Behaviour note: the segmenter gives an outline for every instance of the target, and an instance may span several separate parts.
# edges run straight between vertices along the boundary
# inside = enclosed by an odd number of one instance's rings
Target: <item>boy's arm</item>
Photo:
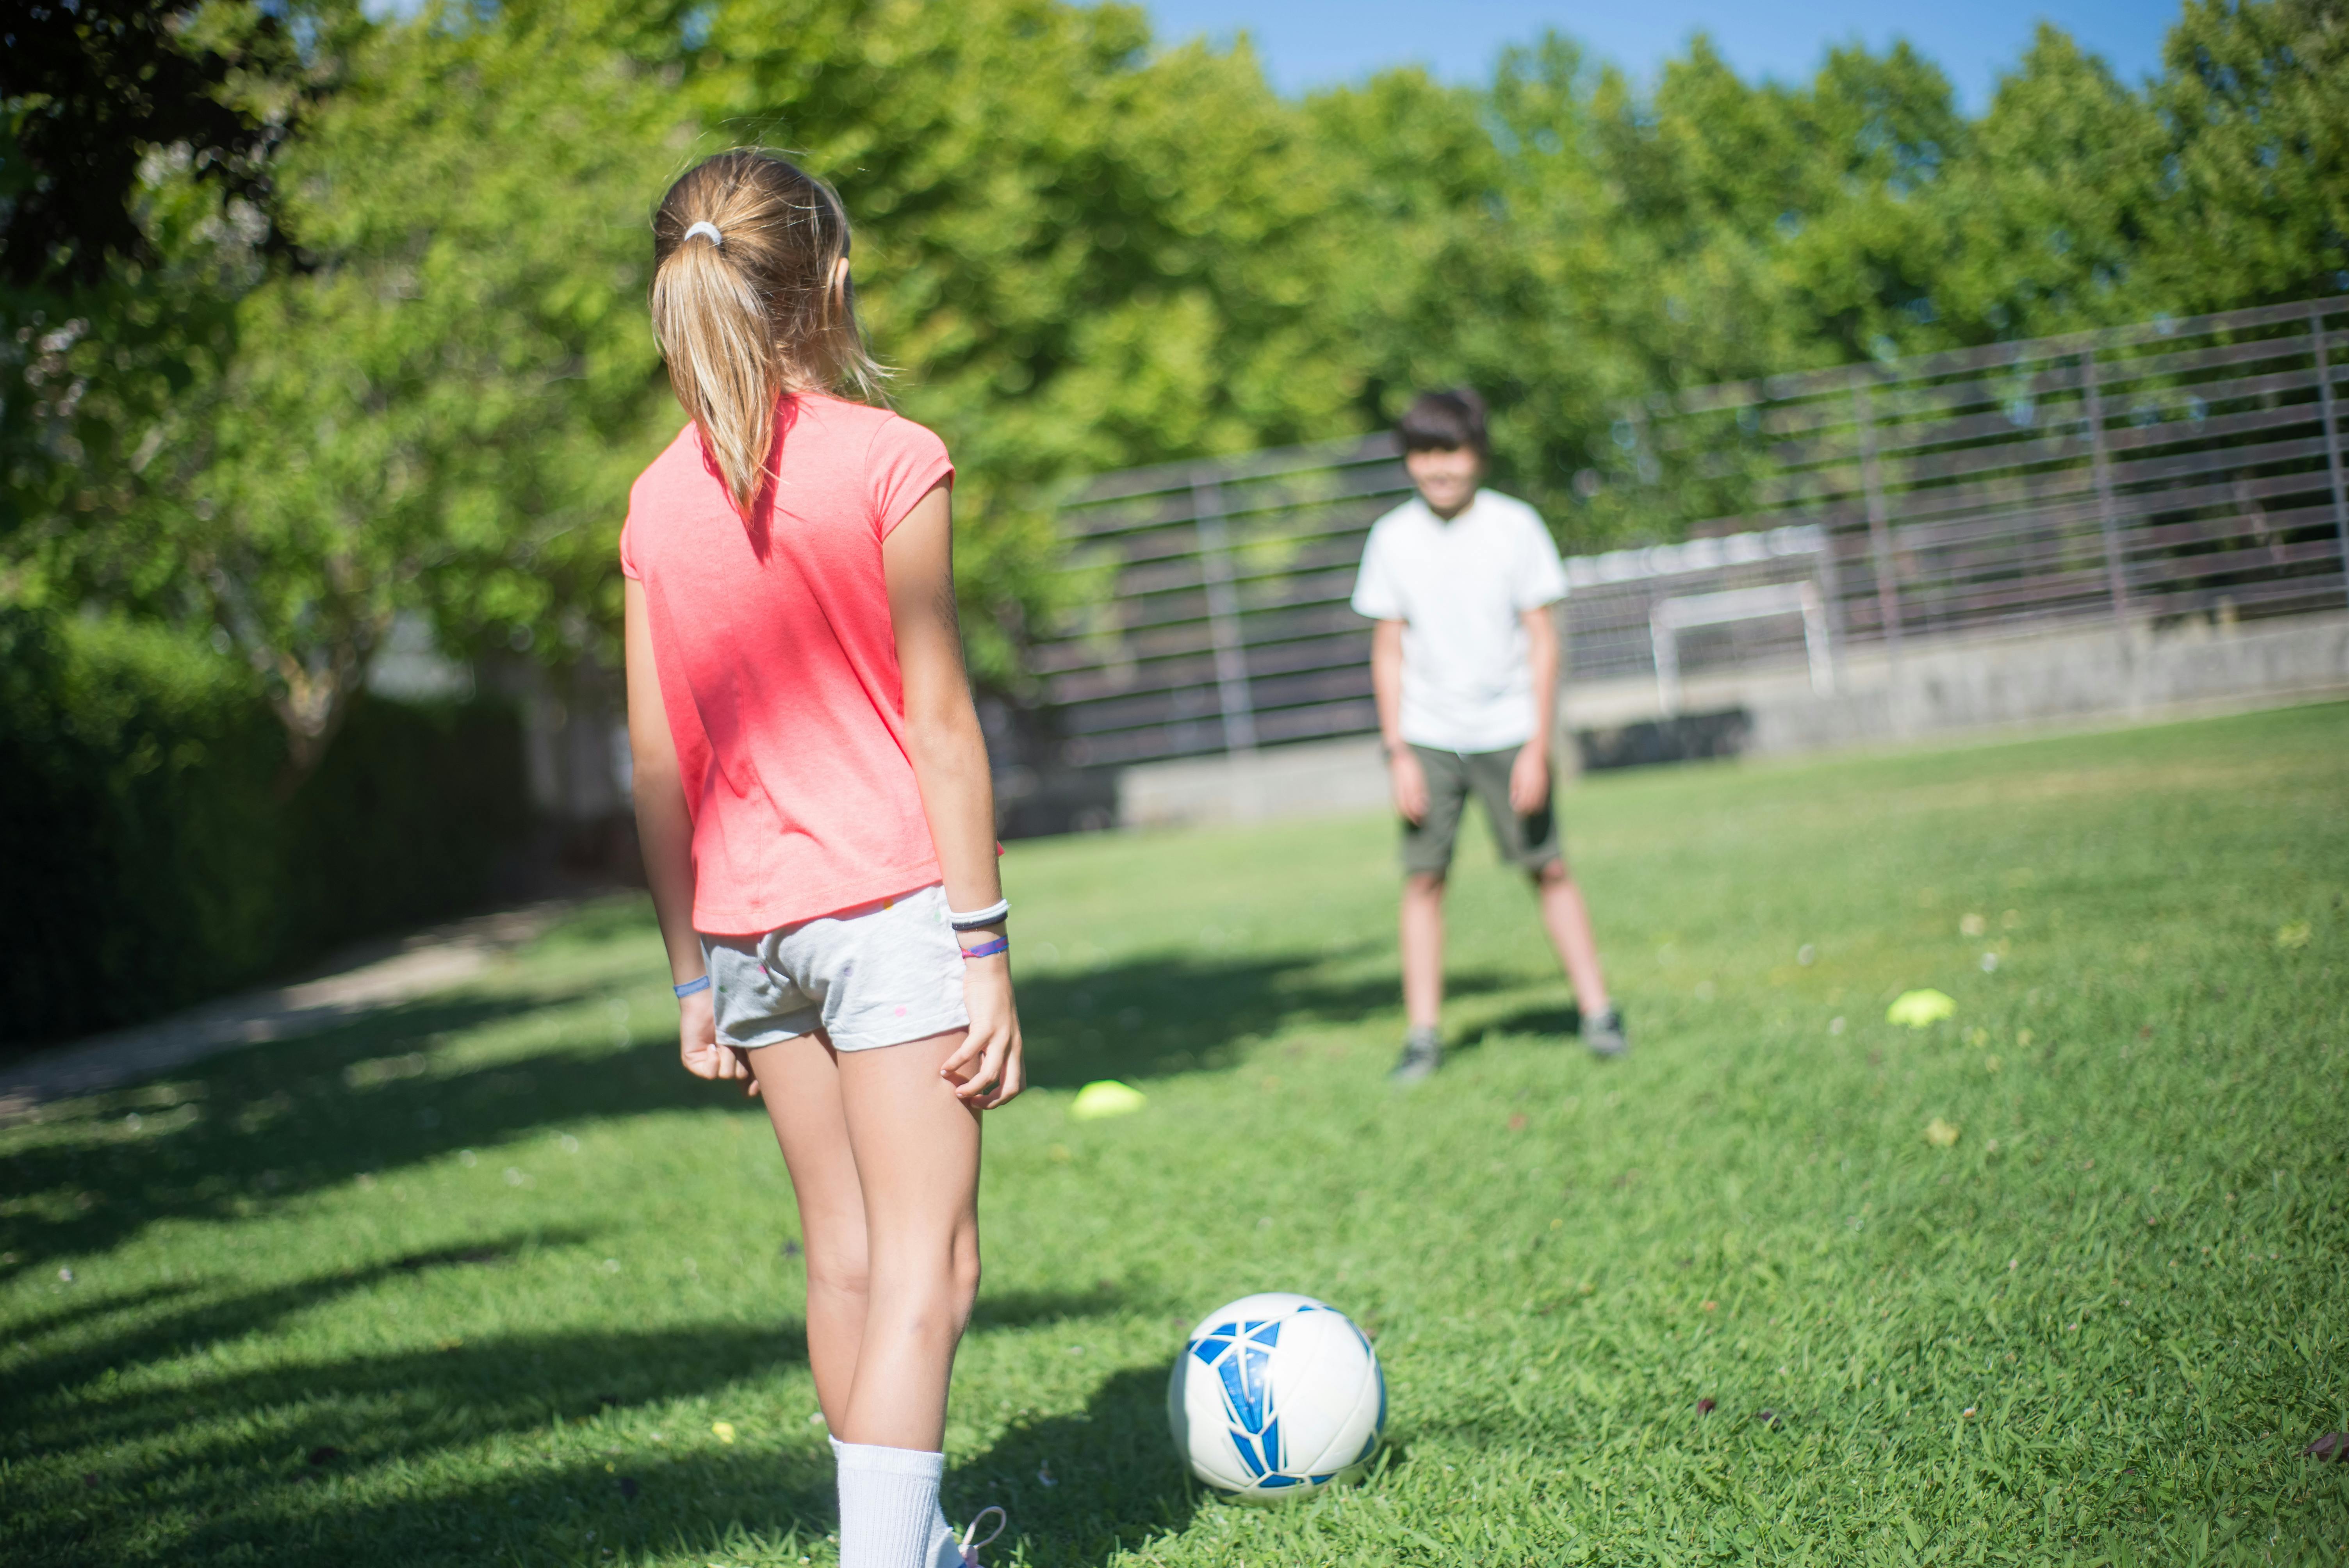
[[[675,985],[704,976],[705,960],[691,923],[695,882],[691,847],[692,825],[656,669],[644,588],[638,580],[624,578],[624,643],[633,791],[642,858]],[[705,1078],[750,1079],[749,1069],[739,1054],[716,1044],[711,993],[706,989],[680,1000],[680,1055],[687,1070]]]
[[[1525,631],[1535,708],[1533,735],[1524,746],[1512,768],[1510,786],[1511,805],[1521,815],[1532,815],[1547,799],[1549,789],[1549,757],[1556,712],[1559,651],[1552,604],[1544,604],[1519,613]]]
[[[1403,740],[1401,729],[1403,620],[1381,619],[1374,625],[1371,665],[1374,696],[1380,724],[1382,748],[1390,768],[1391,783],[1397,810],[1408,821],[1420,822],[1427,810],[1427,785],[1418,757]]]
[[[883,542],[885,573],[902,684],[907,748],[936,850],[950,911],[974,911],[991,906],[1001,897],[988,758],[963,663],[953,583],[950,490],[943,480],[918,501]],[[1019,1093],[1024,1082],[1021,1040],[1006,953],[964,961],[969,1032],[942,1069],[961,1100],[979,1109],[1000,1106]],[[963,934],[972,946],[1004,934],[999,925]]]

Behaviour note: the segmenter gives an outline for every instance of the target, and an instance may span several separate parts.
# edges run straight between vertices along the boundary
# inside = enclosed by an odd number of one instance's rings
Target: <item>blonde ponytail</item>
[[[650,301],[654,327],[678,397],[698,426],[738,511],[747,517],[769,475],[776,406],[784,396],[817,389],[877,398],[885,375],[864,344],[846,281],[835,281],[851,242],[845,211],[833,190],[778,156],[747,149],[719,155],[698,164],[671,186],[655,216],[655,263]]]

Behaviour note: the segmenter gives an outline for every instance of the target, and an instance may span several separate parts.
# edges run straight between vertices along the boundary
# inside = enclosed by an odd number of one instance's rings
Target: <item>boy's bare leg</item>
[[[1544,923],[1570,981],[1581,1016],[1587,1021],[1598,1020],[1609,1011],[1609,1003],[1587,905],[1563,858],[1534,873]]]
[[[1414,873],[1406,876],[1402,898],[1400,926],[1404,998],[1409,1026],[1433,1028],[1439,1024],[1444,994],[1444,902],[1447,882],[1444,874]]]

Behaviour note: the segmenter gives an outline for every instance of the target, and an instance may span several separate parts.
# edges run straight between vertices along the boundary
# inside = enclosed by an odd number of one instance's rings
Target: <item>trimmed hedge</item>
[[[285,751],[283,731],[243,667],[170,630],[116,623],[71,622],[0,608],[0,1042],[61,1038],[150,1016],[280,973],[343,942],[477,906],[502,856],[520,841],[526,816],[520,727],[512,710],[489,701],[422,707],[362,697],[317,771],[284,801],[275,793]]]

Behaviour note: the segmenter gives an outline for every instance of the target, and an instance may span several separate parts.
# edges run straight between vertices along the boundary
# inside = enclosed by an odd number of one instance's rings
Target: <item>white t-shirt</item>
[[[1379,519],[1370,533],[1351,603],[1355,612],[1371,619],[1404,621],[1401,728],[1406,743],[1468,754],[1522,746],[1535,732],[1534,696],[1521,614],[1564,598],[1568,587],[1558,554],[1541,519],[1526,502],[1484,489],[1449,523],[1436,517],[1417,496]]]

